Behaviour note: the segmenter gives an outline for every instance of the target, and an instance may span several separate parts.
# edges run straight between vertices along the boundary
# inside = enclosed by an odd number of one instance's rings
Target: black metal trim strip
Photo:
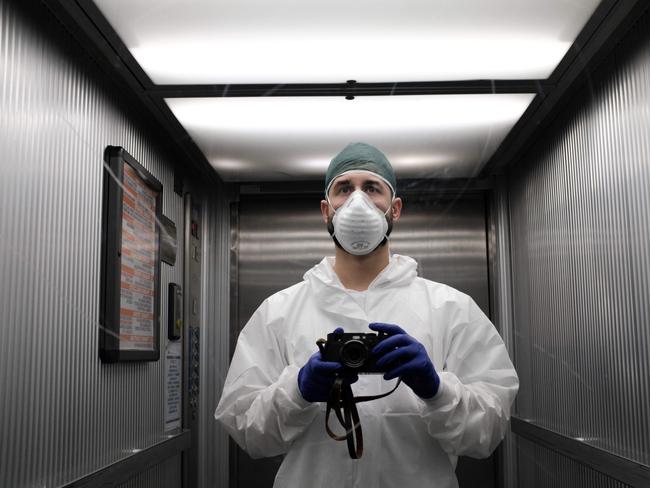
[[[511,431],[526,439],[576,461],[590,468],[634,487],[650,487],[650,466],[622,457],[597,447],[590,445],[585,442],[572,438],[535,424],[534,422],[513,416],[511,420]]]
[[[568,51],[560,62],[549,76],[548,80],[554,84],[559,83],[565,72],[576,62],[580,63],[582,49],[587,46],[590,40],[598,30],[620,0],[601,0],[601,1],[570,47]]]
[[[72,482],[61,486],[60,488],[95,488],[100,486],[104,488],[116,487],[121,484],[170,458],[181,453],[189,448],[191,438],[189,430],[185,430],[175,435],[171,435],[165,440],[131,455],[106,467]]]
[[[39,0],[43,4],[79,44],[81,48],[96,62],[99,69],[108,76],[118,89],[124,90],[121,97],[132,97],[137,110],[143,111],[153,117],[152,122],[160,124],[159,130],[172,136],[164,141],[173,149],[173,153],[178,153],[177,160],[191,164],[179,164],[184,173],[191,173],[190,168],[195,172],[198,178],[219,184],[224,183],[206,158],[162,101],[148,97],[146,90],[152,84],[132,56],[125,61],[122,57],[130,54],[124,45],[111,28],[108,32],[104,30],[109,24],[90,0]]]
[[[539,133],[551,123],[578,89],[590,82],[592,74],[599,70],[612,51],[637,20],[650,6],[647,0],[607,0],[599,8],[586,25],[578,39],[549,79],[552,90],[544,93],[540,92],[529,108],[513,128],[480,172],[482,176],[502,173],[509,166],[517,161],[535,141]]]
[[[341,83],[281,84],[225,84],[203,85],[162,85],[150,88],[146,92],[153,97],[169,98],[182,97],[242,97],[329,96],[351,97],[356,96],[426,95],[457,94],[527,93],[548,92],[554,87],[544,80],[474,80],[470,81],[408,82],[359,83],[352,81]]]
[[[112,26],[100,10],[92,0],[74,0],[79,8],[93,24],[99,33],[111,47],[124,65],[137,80],[144,89],[155,85],[131,53]]]
[[[450,178],[428,179],[414,179],[404,178],[399,180],[396,192],[397,196],[422,194],[461,193],[471,191],[486,191],[494,188],[494,179],[490,177],[485,179],[475,178]],[[298,196],[311,195],[322,196],[324,191],[324,184],[322,180],[298,180],[296,181],[248,182],[237,183],[238,193],[245,196],[280,194],[287,196]]]

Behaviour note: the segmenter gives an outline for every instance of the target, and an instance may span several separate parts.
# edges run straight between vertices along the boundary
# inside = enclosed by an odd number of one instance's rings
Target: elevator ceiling
[[[122,58],[154,103],[180,126],[204,158],[224,181],[308,180],[322,177],[330,158],[349,142],[362,141],[374,144],[386,153],[400,176],[412,178],[470,178],[479,175],[502,147],[513,127],[537,109],[566,68],[567,59],[576,57],[578,39],[608,16],[612,2],[593,0],[496,0],[412,1],[362,0],[353,3],[340,0],[304,2],[281,0],[271,3],[258,0],[195,0],[180,2],[169,0],[95,0],[94,5],[82,7]]]

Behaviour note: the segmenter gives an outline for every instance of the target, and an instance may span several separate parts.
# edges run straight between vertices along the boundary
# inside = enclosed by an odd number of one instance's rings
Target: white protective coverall
[[[333,269],[333,258],[326,258],[304,275],[304,281],[272,295],[261,304],[241,333],[215,416],[243,449],[254,458],[284,454],[284,458],[273,487],[447,488],[458,486],[454,471],[458,454],[484,458],[494,450],[506,431],[511,405],[518,389],[518,378],[503,343],[494,326],[470,297],[448,286],[417,277],[417,263],[409,257],[392,254],[389,264],[363,293],[345,289]],[[315,341],[342,326],[346,332],[371,332],[367,325],[373,322],[395,323],[424,345],[440,377],[440,389],[432,399],[422,400],[404,383],[389,397],[358,404],[364,440],[364,453],[360,460],[350,459],[345,442],[335,442],[325,431],[325,403],[308,403],[301,395],[297,381],[298,372],[317,349]],[[390,390],[397,380],[385,381],[381,375],[360,375],[358,382],[352,385],[355,395],[376,395]],[[333,414],[329,420],[335,432],[341,433],[341,427]]]

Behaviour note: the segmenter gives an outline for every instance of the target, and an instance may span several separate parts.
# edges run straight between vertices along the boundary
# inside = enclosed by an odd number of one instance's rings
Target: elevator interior
[[[237,335],[254,309],[268,295],[300,280],[303,272],[333,250],[317,209],[326,161],[352,137],[374,142],[393,157],[407,211],[392,237],[392,251],[415,257],[422,276],[454,286],[473,297],[501,332],[522,382],[508,435],[494,456],[486,460],[462,459],[457,471],[461,487],[621,487],[650,485],[649,263],[646,243],[650,240],[650,16],[646,0],[454,2],[431,14],[428,1],[397,8],[391,3],[323,6],[317,12],[277,3],[272,9],[259,2],[214,2],[0,1],[0,147],[3,153],[0,183],[0,321],[4,337],[0,344],[0,486],[230,487],[271,486],[278,459],[251,461],[212,419]],[[109,145],[123,148],[160,182],[162,214],[176,226],[176,261],[160,263],[160,357],[157,361],[102,363],[98,353],[102,234],[103,153]],[[182,337],[167,337],[171,283],[182,297]],[[441,40],[418,29],[432,24],[443,34],[452,26],[470,27]],[[171,419],[170,394],[178,392],[181,416]],[[333,25],[338,25],[326,48],[317,39]],[[380,34],[353,27],[379,25]],[[414,34],[400,39],[400,25]],[[212,29],[226,37],[207,38]],[[498,26],[499,35],[481,29]]]

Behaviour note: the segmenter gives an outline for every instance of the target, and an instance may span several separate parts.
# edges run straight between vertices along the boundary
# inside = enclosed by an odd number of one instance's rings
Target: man
[[[396,179],[390,163],[378,149],[363,143],[350,144],[332,160],[327,172],[325,198],[321,203],[322,217],[336,245],[334,258],[326,258],[304,275],[304,281],[277,293],[262,303],[239,336],[236,350],[215,415],[242,448],[254,457],[286,455],[275,479],[274,487],[414,487],[457,487],[454,471],[458,455],[487,457],[503,438],[518,385],[518,378],[501,339],[492,324],[470,297],[452,288],[418,277],[414,259],[390,254],[388,239],[394,222],[399,220],[403,201],[395,195]],[[358,404],[365,446],[362,459],[351,459],[344,443],[335,442],[326,434],[324,417],[327,397],[337,374],[343,374],[341,364],[323,361],[314,342],[336,329],[340,332],[363,332],[382,331],[391,335],[372,351],[385,374],[350,376],[355,395],[375,395],[390,391],[400,377],[403,382],[394,393],[382,399]]]

